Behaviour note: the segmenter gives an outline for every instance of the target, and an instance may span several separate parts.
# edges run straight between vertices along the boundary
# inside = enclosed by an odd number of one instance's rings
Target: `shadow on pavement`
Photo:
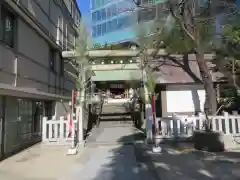
[[[132,135],[124,136],[117,140],[118,146],[111,145],[107,147],[107,146],[98,149],[97,151],[102,151],[99,149],[104,149],[106,148],[108,152],[106,152],[107,156],[104,164],[101,164],[97,172],[94,176],[94,178],[86,178],[86,180],[124,180],[122,179],[131,180],[156,180],[158,179],[154,173],[150,171],[149,167],[143,163],[146,161],[139,150],[135,147],[134,142],[139,140],[143,140],[144,136],[142,132],[138,132]]]
[[[159,175],[163,180],[171,180],[175,179],[182,180],[223,180],[228,179],[235,180],[240,179],[240,152],[229,152],[213,153],[207,152],[197,151],[193,149],[190,143],[173,143],[169,142],[161,145],[162,149],[162,152],[157,154],[152,153],[150,148],[144,148],[145,154],[150,157],[155,169]]]
[[[162,153],[155,154],[151,152],[151,148],[146,146],[141,142],[135,143],[132,145],[122,145],[119,147],[110,149],[108,158],[109,162],[101,165],[100,171],[96,175],[96,177],[90,180],[113,180],[132,179],[137,180],[139,179],[144,180],[149,179],[175,180],[226,180],[224,179],[235,180],[240,179],[240,153],[236,152],[231,152],[213,153],[196,151],[188,147],[184,149],[177,144],[179,143],[168,143],[162,145]],[[124,136],[117,141],[123,144],[131,139],[138,140],[143,140],[144,136],[142,132],[129,136]],[[133,155],[135,159],[131,159]]]

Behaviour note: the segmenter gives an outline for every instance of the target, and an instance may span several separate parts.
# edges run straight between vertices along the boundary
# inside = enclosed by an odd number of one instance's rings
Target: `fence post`
[[[69,137],[70,133],[70,122],[71,116],[69,113],[67,116],[66,129],[66,138],[71,138]]]
[[[78,118],[77,116],[79,123],[78,121],[79,125],[78,129],[79,127],[78,132],[79,130],[78,134],[79,138],[78,136],[79,142],[83,141],[83,118],[84,118],[86,117],[82,115],[84,115],[83,111],[84,109],[82,106],[84,105],[80,105],[77,109],[78,113]]]
[[[60,137],[59,137],[62,141],[64,138],[64,122],[65,124],[64,120],[64,116],[61,116],[60,119]]]
[[[229,121],[229,116],[228,112],[224,112],[223,114],[224,116],[225,128],[225,132],[226,134],[230,134],[230,130]]]
[[[213,131],[217,131],[216,120],[217,120],[219,119],[215,116],[210,117],[213,119],[211,119],[212,129]]]
[[[178,120],[175,114],[173,112],[172,116],[173,128],[173,132],[172,132],[174,137],[178,137],[179,133],[178,135]]]
[[[43,121],[42,126],[42,141],[46,141],[47,137],[47,122],[48,118],[47,117],[43,117],[43,119],[42,123]]]
[[[233,111],[232,114],[233,114],[233,118],[231,118],[232,120],[232,126],[233,134],[236,134],[238,132],[239,133],[240,128],[239,130],[240,126],[239,115],[237,111]],[[236,119],[237,121],[237,127],[236,124]],[[238,126],[238,131],[237,129]]]
[[[199,129],[200,131],[203,127],[206,128],[204,125],[205,122],[206,124],[205,120],[206,122],[205,115],[205,114],[200,112],[198,113],[199,121]]]

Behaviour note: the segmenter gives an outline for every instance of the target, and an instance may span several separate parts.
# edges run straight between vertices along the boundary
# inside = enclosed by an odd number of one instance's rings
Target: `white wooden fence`
[[[60,117],[60,119],[54,119],[54,118],[50,120],[46,117],[43,118],[42,137],[42,142],[47,143],[63,145],[70,144],[72,140],[70,124],[70,115],[66,116],[68,117]],[[77,122],[76,118],[77,117],[73,118],[74,127],[77,127]]]
[[[156,119],[158,120],[158,127],[160,126],[161,127],[162,135],[167,138],[180,137],[188,137],[192,136],[194,130],[199,130],[203,128],[203,124],[205,119],[205,117],[202,113],[197,116],[186,116],[173,114],[173,116],[172,117]],[[240,115],[235,112],[235,113],[230,114],[224,111],[223,115],[214,116],[210,116],[211,122],[212,127],[213,131],[217,131],[222,132],[225,134],[231,134],[235,136],[239,136],[240,134]]]
[[[63,116],[58,119],[54,118],[50,119],[50,120],[46,117],[43,118],[42,129],[42,142],[44,143],[58,145],[67,145],[71,143],[73,139],[72,136],[71,132],[74,128],[75,130],[75,141],[79,141],[80,137],[82,141],[83,139],[83,129],[86,128],[88,121],[88,109],[84,107],[81,106],[77,107],[76,113],[73,117],[73,125],[71,129],[70,124],[70,113],[67,117],[63,117]]]

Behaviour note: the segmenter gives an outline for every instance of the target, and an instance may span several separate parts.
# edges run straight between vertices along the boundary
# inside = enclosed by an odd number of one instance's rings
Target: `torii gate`
[[[136,57],[140,54],[140,50],[88,50],[85,55],[90,58],[94,58],[109,57]],[[73,51],[63,51],[62,53],[62,57],[65,58],[73,58],[73,59],[78,57],[78,56],[77,52]],[[160,49],[157,54],[158,55],[166,55],[166,53],[164,49]],[[147,51],[147,55],[151,55],[153,53],[154,49],[148,49]]]
[[[93,58],[112,57],[129,57],[129,58],[133,57],[137,57],[142,52],[139,50],[90,50],[85,53],[86,57]],[[146,126],[146,130],[147,140],[153,141],[152,127],[153,121],[152,106],[150,102],[149,103],[149,98],[148,93],[149,95],[148,89],[145,84],[147,83],[143,83],[144,85],[145,99],[146,99],[148,103],[145,104],[145,109],[146,117],[147,117],[145,121]],[[64,58],[71,59],[76,59],[79,55],[74,51],[63,51],[62,53],[62,57]],[[160,49],[157,54],[158,55],[166,55],[165,49]],[[146,82],[147,78],[146,72],[143,69],[143,82]],[[149,55],[151,55],[154,51],[154,49],[148,49],[146,54]],[[141,112],[142,120],[143,118],[143,112]]]
[[[138,50],[134,50],[128,49],[130,50],[90,50],[85,53],[86,57],[92,58],[115,57],[130,57],[128,58],[136,57],[140,55],[141,51],[137,49]],[[147,138],[148,140],[152,140],[152,123],[153,119],[152,112],[151,104],[147,102],[145,110],[147,119],[146,118],[147,132]],[[78,56],[77,52],[73,51],[63,51],[62,53],[62,57],[64,58],[68,58],[73,59],[78,57]],[[157,53],[156,55],[160,56],[163,55],[167,55],[165,49],[160,49]],[[149,95],[147,87],[145,85],[147,83],[143,83],[144,85],[145,97],[147,101],[148,99],[149,101],[148,93]],[[148,49],[145,54],[151,56],[151,54],[156,50],[152,49]],[[205,58],[208,59],[212,59],[214,55],[215,54],[205,54]],[[147,72],[143,71],[143,82],[146,82],[147,78],[146,73]],[[195,54],[189,54],[190,59],[195,59]],[[178,54],[176,54],[171,54],[174,56],[182,56]],[[143,62],[138,62],[141,63]]]

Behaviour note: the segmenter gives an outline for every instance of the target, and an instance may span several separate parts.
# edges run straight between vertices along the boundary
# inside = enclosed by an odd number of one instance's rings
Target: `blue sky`
[[[78,2],[78,4],[80,8],[82,15],[85,16],[89,15],[90,7],[90,0],[77,0]]]

